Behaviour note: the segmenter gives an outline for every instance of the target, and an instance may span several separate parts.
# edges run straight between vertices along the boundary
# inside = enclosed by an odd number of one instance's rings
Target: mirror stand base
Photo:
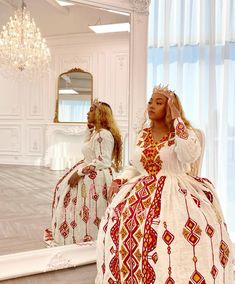
[[[95,263],[96,261],[96,247],[95,243],[90,242],[79,245],[74,244],[70,245],[54,247],[49,249],[44,249],[36,250],[14,254],[5,255],[0,257],[0,281],[15,278],[48,272],[57,270],[62,269]]]

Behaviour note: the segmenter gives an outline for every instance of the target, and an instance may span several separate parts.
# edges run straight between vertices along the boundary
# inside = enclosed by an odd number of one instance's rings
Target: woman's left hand
[[[85,175],[90,173],[94,171],[95,170],[95,166],[87,166],[82,169],[82,173],[85,174]]]
[[[77,186],[79,181],[81,177],[81,175],[80,177],[76,171],[74,174],[73,172],[73,175],[69,178],[68,183],[68,185],[72,188],[76,187]]]
[[[116,182],[114,180],[108,190],[107,197],[108,203],[111,203],[112,199],[114,195],[115,194],[119,191],[120,185]]]
[[[175,107],[174,100],[174,95],[173,93],[169,94],[165,93],[167,94],[163,94],[168,98],[168,103],[171,113],[172,118],[173,120],[178,117],[180,117],[180,113],[176,106]]]

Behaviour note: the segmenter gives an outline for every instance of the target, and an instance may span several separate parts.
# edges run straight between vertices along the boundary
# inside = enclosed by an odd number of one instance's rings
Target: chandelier
[[[42,72],[48,70],[51,57],[49,49],[44,38],[42,38],[39,30],[36,26],[34,19],[31,19],[30,12],[26,8],[25,2],[23,0],[21,8],[15,12],[14,17],[10,17],[9,21],[2,29],[0,36],[0,69],[2,69],[3,73],[9,73],[13,75],[20,74],[20,75],[24,74],[31,75],[42,74]]]

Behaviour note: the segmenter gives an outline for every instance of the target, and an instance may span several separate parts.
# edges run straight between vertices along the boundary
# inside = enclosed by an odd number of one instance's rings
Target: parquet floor
[[[45,246],[43,242],[43,232],[46,227],[50,226],[51,216],[51,212],[52,190],[57,180],[64,172],[58,171],[52,171],[49,169],[44,167],[40,167],[8,165],[0,165],[0,255],[25,251],[44,248]]]

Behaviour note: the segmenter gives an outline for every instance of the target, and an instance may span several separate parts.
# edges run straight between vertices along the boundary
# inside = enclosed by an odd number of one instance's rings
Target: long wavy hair
[[[106,129],[110,131],[111,132],[114,139],[114,148],[112,154],[112,159],[115,170],[118,171],[121,169],[122,165],[122,140],[120,132],[115,120],[113,116],[112,110],[109,104],[108,104],[104,102],[98,102],[98,104],[96,103],[94,104],[95,108],[95,123],[94,121],[96,131],[100,131],[102,129]]]
[[[176,94],[176,93],[167,88],[169,87],[167,86],[158,85],[153,88],[153,90],[152,94],[156,94],[154,93],[173,95],[173,102],[180,114],[180,116],[184,123],[187,128],[189,128],[193,129],[192,125],[186,117],[181,103],[179,98]],[[165,122],[168,128],[171,129],[173,128],[173,121],[171,115],[170,107],[169,106],[167,102],[166,107],[166,109]],[[147,112],[147,107],[144,116],[144,120],[142,124],[142,129],[147,126],[151,126],[153,121],[149,120]]]

